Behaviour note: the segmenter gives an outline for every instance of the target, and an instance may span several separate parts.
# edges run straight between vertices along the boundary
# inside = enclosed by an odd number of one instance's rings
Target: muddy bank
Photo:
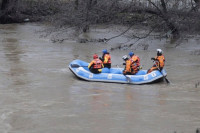
[[[151,29],[146,27],[140,26],[133,26],[132,28],[125,26],[120,25],[116,25],[110,24],[112,25],[98,25],[92,26],[89,32],[87,33],[81,33],[71,28],[68,28],[67,32],[58,32],[60,31],[53,32],[53,30],[50,34],[50,40],[55,43],[56,42],[61,43],[66,40],[67,41],[74,41],[78,43],[94,44],[95,45],[108,45],[108,49],[112,51],[113,50],[128,50],[126,49],[135,50],[139,50],[143,51],[147,50],[152,50],[160,47],[161,48],[172,48],[185,51],[190,51],[191,54],[195,55],[199,55],[200,43],[200,35],[198,34],[184,35],[180,38],[175,40],[165,32],[150,32]]]

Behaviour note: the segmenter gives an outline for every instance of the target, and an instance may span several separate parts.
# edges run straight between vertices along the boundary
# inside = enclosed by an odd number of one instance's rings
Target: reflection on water
[[[19,41],[15,38],[5,38],[1,41],[3,42],[8,43],[17,43]]]
[[[2,43],[3,53],[4,51],[6,61],[3,63],[8,63],[9,65],[9,72],[6,74],[9,75],[9,79],[12,80],[14,86],[15,85],[25,85],[27,81],[24,80],[24,79],[26,75],[26,71],[24,67],[24,65],[21,61],[21,54],[25,53],[24,52],[19,43],[18,38],[12,38],[12,34],[11,32],[11,37],[7,37],[7,35],[3,37]],[[17,25],[16,27],[8,28],[8,30],[15,31],[17,30]],[[24,76],[23,77],[23,78],[20,77]]]
[[[164,83],[141,85],[89,82],[77,79],[70,71],[67,67],[71,61],[78,58],[89,62],[92,58],[93,53],[101,54],[102,49],[109,47],[107,44],[89,44],[91,43],[82,44],[74,42],[65,42],[61,44],[54,44],[50,42],[48,38],[39,38],[35,31],[43,28],[43,26],[38,24],[28,24],[14,25],[0,25],[0,61],[1,65],[0,70],[0,101],[1,106],[0,113],[0,131],[7,133],[8,132],[45,133],[43,132],[54,133],[78,132],[85,133],[171,133],[175,131],[186,133],[194,133],[196,128],[200,125],[200,113],[199,86],[194,85],[200,81],[200,59],[198,55],[191,55],[186,48],[175,49],[170,47],[162,48],[166,57],[166,68],[168,75],[168,79],[172,82],[171,86]],[[162,40],[145,40],[149,43],[154,43],[153,48],[145,51],[141,50],[134,51],[141,59],[141,63],[144,69],[149,69],[152,65],[150,58],[155,56],[155,50],[157,43],[160,48]],[[111,52],[112,60],[113,64],[121,64],[121,57],[130,51],[126,51],[116,50]],[[107,29],[98,30],[98,37],[101,32]],[[88,34],[87,36],[95,36],[95,34]],[[190,50],[193,49],[191,44]]]

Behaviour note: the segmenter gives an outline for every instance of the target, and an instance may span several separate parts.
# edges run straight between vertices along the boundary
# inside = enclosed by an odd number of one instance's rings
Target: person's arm
[[[88,66],[89,70],[90,68],[93,64],[93,62],[92,60]]]
[[[108,57],[107,54],[104,58],[104,59],[103,63],[107,63],[108,61]]]
[[[102,64],[102,68],[104,68],[103,62]]]
[[[103,61],[103,58],[101,57],[98,58],[102,61]]]

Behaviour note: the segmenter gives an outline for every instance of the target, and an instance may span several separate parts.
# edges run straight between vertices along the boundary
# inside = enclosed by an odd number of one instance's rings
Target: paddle
[[[166,78],[167,77],[163,75],[164,78],[167,83],[169,84],[171,82]]]
[[[163,76],[166,82],[169,84],[171,82],[166,78],[167,77],[163,75],[163,74],[155,62],[154,60],[153,62],[156,66],[160,72]]]
[[[127,82],[130,83],[131,82],[131,78],[123,74],[126,78]],[[116,66],[119,68],[119,66],[117,64]]]
[[[89,67],[87,66],[80,66],[77,64],[71,64],[72,69],[73,68],[84,67]]]
[[[123,74],[126,78],[127,82],[130,83],[131,82],[131,78]]]

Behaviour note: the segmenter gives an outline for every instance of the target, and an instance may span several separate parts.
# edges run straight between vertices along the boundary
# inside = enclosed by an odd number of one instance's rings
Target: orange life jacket
[[[131,66],[132,62],[130,60],[126,60],[125,72],[130,72],[131,74]]]
[[[165,59],[164,55],[159,55],[161,56],[157,56],[154,58],[158,61],[156,61],[156,65],[160,68],[163,68],[165,64]]]
[[[105,54],[103,56],[103,64],[111,64],[111,57],[109,53]]]
[[[139,68],[140,66],[140,59],[137,55],[133,55],[130,59],[132,63],[132,69],[135,70]]]
[[[98,59],[94,59],[92,62],[94,63],[92,64],[94,69],[101,69],[102,67],[102,61],[101,60],[97,58]]]

